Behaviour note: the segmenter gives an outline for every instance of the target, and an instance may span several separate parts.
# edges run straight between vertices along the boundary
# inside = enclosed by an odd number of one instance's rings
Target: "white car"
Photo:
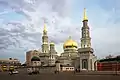
[[[9,72],[10,75],[14,74],[18,74],[20,72],[16,71]]]
[[[13,74],[18,74],[20,72],[16,71],[13,71]]]

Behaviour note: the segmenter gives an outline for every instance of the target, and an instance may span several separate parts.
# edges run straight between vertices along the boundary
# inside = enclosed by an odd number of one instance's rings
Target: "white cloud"
[[[4,34],[12,37],[6,37],[6,39],[9,39],[9,42],[12,43],[11,46],[10,44],[7,44],[7,46],[5,46],[5,42],[1,42],[1,46],[5,48],[6,49],[1,49],[1,51],[4,51],[4,55],[2,52],[2,56],[6,57],[11,55],[7,55],[5,54],[10,54],[14,56],[12,57],[25,53],[23,52],[30,49],[34,49],[37,48],[37,49],[41,47],[41,37],[43,26],[43,19],[46,19],[47,21],[47,27],[50,34],[49,35],[54,37],[55,34],[57,34],[57,36],[60,36],[62,41],[64,41],[64,34],[60,35],[61,32],[59,31],[64,30],[65,25],[69,26],[67,25],[70,23],[69,16],[66,16],[66,13],[70,11],[69,10],[70,0],[63,0],[55,2],[57,1],[55,0],[48,0],[50,1],[44,0],[26,0],[28,1],[21,0],[23,1],[15,0],[17,1],[11,0],[7,0],[3,1],[0,2],[2,2],[4,6],[8,6],[7,8],[11,9],[16,12],[20,14],[25,16],[27,18],[21,21],[12,21],[12,18],[11,21],[10,20],[8,24],[2,24],[6,27],[2,27],[1,30],[3,30],[8,31]],[[57,44],[58,41],[58,45],[60,41],[57,39],[55,39]],[[3,31],[1,31],[1,34],[3,34]],[[20,50],[19,53],[17,52],[16,51]],[[14,46],[10,47],[14,44],[13,43],[15,44]],[[29,2],[29,1],[33,1],[34,2]],[[51,37],[48,38],[51,40]],[[4,38],[0,38],[1,40]],[[17,53],[14,55],[12,54]],[[60,2],[59,3],[59,4],[56,3]],[[24,58],[24,55],[23,56]]]

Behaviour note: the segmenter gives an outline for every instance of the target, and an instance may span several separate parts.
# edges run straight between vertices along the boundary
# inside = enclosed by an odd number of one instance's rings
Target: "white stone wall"
[[[55,62],[56,60],[54,55],[51,55],[49,58],[49,64],[50,66],[55,65]]]
[[[72,60],[67,59],[64,59],[60,60],[61,64],[64,65],[69,65],[67,64],[72,65]]]

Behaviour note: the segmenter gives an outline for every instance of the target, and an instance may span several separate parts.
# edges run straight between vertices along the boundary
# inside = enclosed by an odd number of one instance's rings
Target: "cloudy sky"
[[[57,52],[60,53],[64,51],[62,50],[64,41],[69,37],[67,36],[72,36],[72,38],[80,44],[81,31],[83,15],[83,9],[86,8],[89,21],[89,25],[92,39],[92,47],[93,47],[98,58],[104,57],[109,54],[116,55],[120,54],[119,45],[120,47],[120,36],[119,38],[120,31],[119,33],[120,27],[120,1],[118,0],[0,0],[0,58],[5,58],[14,57],[18,58],[22,61],[26,60],[25,59],[25,52],[32,49],[37,49],[41,48],[41,39],[43,27],[43,23],[45,19],[46,21],[48,31],[49,41],[51,41],[55,42]]]

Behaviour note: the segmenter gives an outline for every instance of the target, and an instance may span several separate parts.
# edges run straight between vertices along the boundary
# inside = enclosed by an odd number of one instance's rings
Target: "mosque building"
[[[38,52],[40,54],[38,55],[40,59],[41,66],[51,66],[55,65],[55,62],[58,61],[60,62],[60,65],[65,66],[72,66],[76,69],[84,70],[82,69],[89,70],[96,70],[96,61],[97,57],[94,55],[94,51],[92,47],[91,46],[91,39],[89,29],[90,29],[88,25],[88,17],[87,19],[85,8],[84,10],[83,25],[82,30],[81,28],[82,35],[80,41],[81,39],[81,45],[79,49],[77,42],[71,38],[71,36],[69,36],[69,38],[64,42],[63,47],[64,52],[62,52],[60,56],[58,56],[56,51],[55,48],[55,44],[53,42],[49,43],[49,41],[47,33],[46,24],[44,24],[43,34],[42,39],[42,50]],[[26,59],[26,64],[27,62],[27,57]],[[29,53],[25,54],[28,55],[28,54]],[[32,57],[31,58],[32,60]]]

